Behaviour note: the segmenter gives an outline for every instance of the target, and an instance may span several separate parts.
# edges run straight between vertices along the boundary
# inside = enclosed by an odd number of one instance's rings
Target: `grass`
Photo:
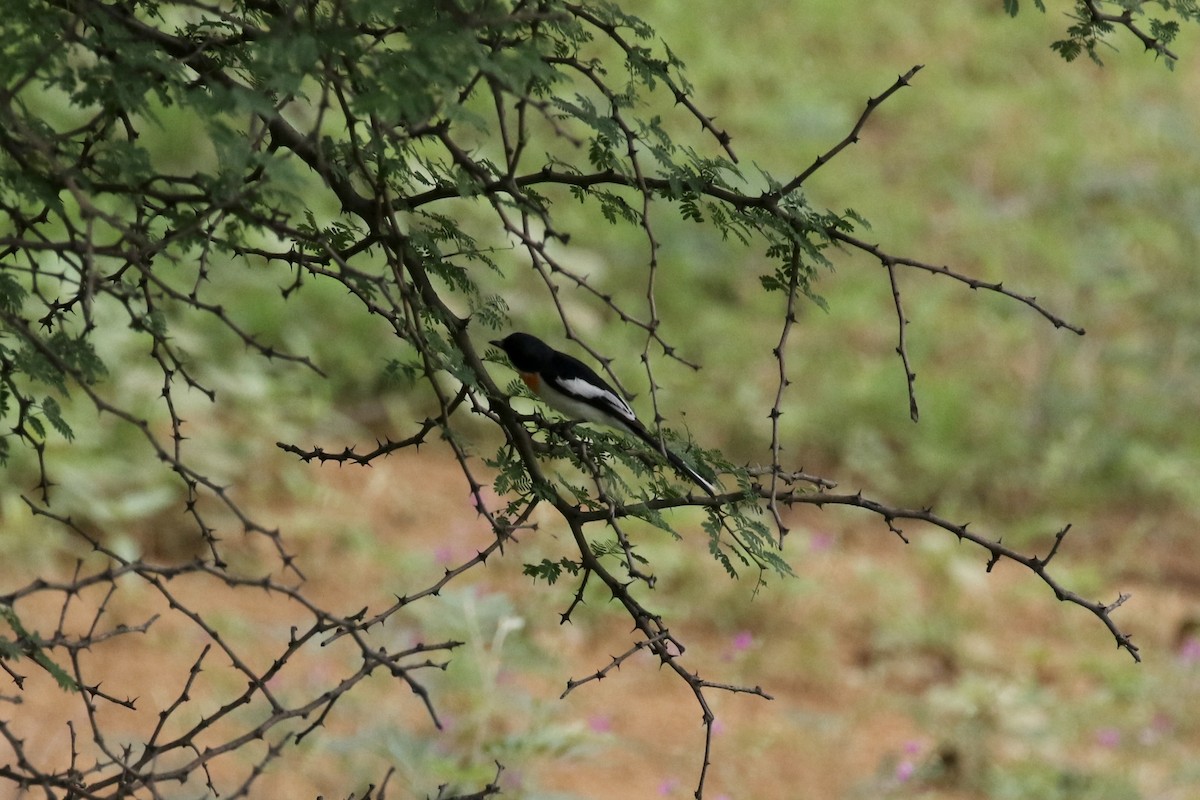
[[[716,110],[740,154],[786,178],[845,135],[864,103],[914,63],[927,64],[912,84],[880,108],[857,143],[809,181],[812,202],[838,209],[851,205],[875,224],[866,237],[894,252],[922,258],[1038,297],[1048,308],[1089,330],[1083,339],[1053,328],[1032,310],[919,274],[902,276],[923,421],[908,425],[890,294],[879,266],[861,257],[837,257],[837,270],[819,285],[832,310],[808,309],[790,355],[797,377],[786,412],[788,439],[806,463],[932,500],[952,497],[1010,522],[1032,511],[1088,511],[1119,497],[1124,511],[1162,509],[1166,525],[1190,525],[1200,518],[1200,497],[1182,477],[1200,442],[1194,399],[1200,392],[1195,289],[1200,160],[1191,144],[1200,134],[1189,110],[1200,97],[1200,69],[1192,59],[1171,74],[1126,42],[1105,68],[1062,62],[1047,46],[1061,31],[1061,18],[1029,12],[1012,21],[997,4],[892,6],[877,4],[866,18],[850,20],[838,2],[813,2],[792,10],[769,3],[676,5],[659,1],[639,10],[690,64],[702,107]],[[671,398],[686,398],[687,419],[742,457],[761,457],[767,426],[757,409],[771,380],[777,301],[753,291],[754,277],[767,269],[757,254],[725,245],[664,211],[660,215],[664,329],[689,357],[701,358],[708,368],[696,377],[680,369],[665,380]],[[647,253],[635,234],[623,246],[610,229],[595,230],[581,222],[571,231],[607,289],[638,273]],[[745,389],[729,374],[733,363],[762,366]]]

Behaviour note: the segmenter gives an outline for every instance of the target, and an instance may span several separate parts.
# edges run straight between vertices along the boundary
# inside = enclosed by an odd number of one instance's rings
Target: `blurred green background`
[[[1057,330],[1025,306],[913,271],[901,276],[922,417],[918,426],[908,421],[902,370],[895,354],[896,324],[884,271],[870,258],[846,255],[821,287],[831,312],[808,309],[790,355],[797,367],[785,418],[793,453],[810,467],[859,476],[899,502],[967,504],[1013,524],[1044,514],[1132,514],[1159,532],[1188,540],[1200,513],[1195,474],[1200,461],[1200,270],[1196,269],[1200,230],[1200,64],[1192,57],[1171,73],[1120,36],[1104,70],[1086,62],[1064,63],[1048,48],[1067,20],[1030,11],[1010,20],[996,3],[862,4],[851,14],[838,2],[716,4],[704,11],[650,2],[643,11],[690,61],[701,99],[718,112],[741,154],[785,177],[845,135],[866,101],[912,65],[926,64],[911,86],[891,98],[869,122],[861,141],[815,175],[807,187],[812,203],[836,209],[852,206],[875,225],[862,237],[883,247],[1037,296],[1050,310],[1087,329],[1084,337]],[[695,355],[718,353],[703,380],[720,382],[753,353],[763,356],[756,397],[771,379],[768,355],[776,327],[772,301],[746,289],[762,265],[746,254],[700,242],[696,230],[681,229],[668,254],[677,278],[663,286],[703,284],[705,296],[682,301],[679,308],[703,309],[696,327],[685,312],[667,318]],[[742,418],[727,411],[729,398],[748,395],[731,380],[695,415],[726,419],[729,443],[745,438]]]
[[[1070,22],[1059,10],[1008,17],[999,2],[944,3],[830,2],[671,3],[645,0],[632,6],[688,64],[699,104],[730,132],[747,176],[759,165],[785,181],[844,136],[871,97],[916,63],[926,68],[873,115],[860,140],[807,181],[806,193],[816,208],[854,208],[874,225],[859,235],[889,252],[939,264],[1038,298],[1049,310],[1088,330],[1083,337],[1058,329],[1023,304],[916,271],[900,271],[922,421],[909,422],[902,367],[895,354],[897,326],[886,274],[875,260],[859,254],[834,254],[836,268],[817,285],[830,310],[805,307],[787,357],[793,369],[783,420],[791,460],[903,503],[928,505],[1003,522],[1006,534],[1044,533],[1061,520],[1119,521],[1122,542],[1151,535],[1191,549],[1200,506],[1195,470],[1200,463],[1200,147],[1200,64],[1190,30],[1180,45],[1183,61],[1173,73],[1141,52],[1140,43],[1115,33],[1104,69],[1084,60],[1065,64],[1049,47]],[[715,231],[685,222],[664,205],[653,219],[662,246],[658,296],[665,335],[704,370],[664,367],[664,412],[740,460],[763,460],[770,436],[765,404],[773,393],[781,298],[759,292],[757,276],[770,268],[758,253],[723,242]],[[560,207],[573,238],[568,260],[637,310],[649,251],[637,231],[598,224],[586,209]],[[581,292],[563,294],[589,332],[622,337],[615,321]],[[517,327],[559,333],[540,301],[509,296]],[[638,364],[617,364],[618,371],[640,392]],[[636,352],[641,339],[626,330],[624,343]],[[690,124],[678,132],[700,142]]]

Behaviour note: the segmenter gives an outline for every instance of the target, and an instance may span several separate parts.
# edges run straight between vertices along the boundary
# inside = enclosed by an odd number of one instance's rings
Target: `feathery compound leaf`
[[[74,679],[48,656],[43,648],[43,641],[34,633],[28,632],[12,606],[0,602],[0,618],[6,622],[14,635],[14,641],[0,637],[0,656],[16,660],[25,655],[38,664],[52,676],[60,688],[66,691],[76,692],[80,690]]]
[[[47,396],[41,402],[40,407],[45,417],[51,424],[62,436],[68,440],[74,439],[73,431],[63,417],[61,406],[53,397]]]

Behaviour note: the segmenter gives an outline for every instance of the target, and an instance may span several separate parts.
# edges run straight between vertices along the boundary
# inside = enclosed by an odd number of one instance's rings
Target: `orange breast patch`
[[[536,394],[539,392],[540,382],[540,377],[535,373],[520,372],[520,376],[523,382],[528,386],[530,390]]]

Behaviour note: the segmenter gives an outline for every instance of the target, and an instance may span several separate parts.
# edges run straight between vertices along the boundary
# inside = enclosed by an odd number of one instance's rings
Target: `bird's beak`
[[[502,344],[501,340],[490,340],[489,343],[490,344],[502,349]]]

